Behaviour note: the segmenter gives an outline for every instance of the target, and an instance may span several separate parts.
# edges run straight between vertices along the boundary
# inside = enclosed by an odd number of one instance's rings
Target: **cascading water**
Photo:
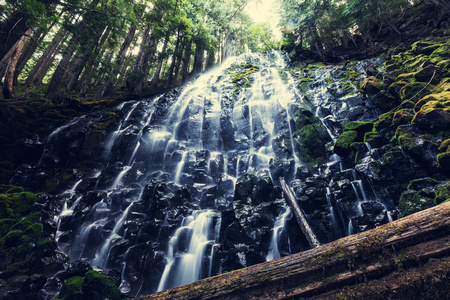
[[[337,129],[330,125],[330,119],[319,108],[328,97],[323,78],[310,90],[314,97],[302,95],[297,89],[294,77],[287,72],[284,57],[279,53],[273,52],[265,55],[246,54],[228,61],[219,68],[197,78],[182,89],[151,99],[126,102],[103,114],[94,114],[78,118],[54,131],[48,139],[49,144],[40,162],[41,168],[70,167],[77,176],[66,192],[59,197],[61,212],[57,218],[58,226],[57,240],[60,249],[69,255],[71,261],[84,260],[96,268],[121,270],[121,289],[133,295],[144,295],[303,250],[309,247],[303,239],[278,186],[280,176],[295,183],[296,189],[314,198],[321,193],[304,186],[325,175],[308,173],[298,149],[299,112],[320,118],[332,140],[337,137]],[[356,183],[352,177],[347,182],[338,179],[328,182],[329,188],[322,190],[326,208],[324,214],[331,214],[329,231],[337,238],[352,230],[347,225],[350,218],[361,212],[352,210],[354,201],[346,207],[338,206],[330,189],[336,185],[343,189]],[[329,170],[340,163],[335,155],[329,157]],[[84,161],[81,167],[75,164],[76,159]],[[322,71],[317,77],[329,76]],[[77,158],[74,148],[81,153]],[[345,173],[344,167],[336,172]]]

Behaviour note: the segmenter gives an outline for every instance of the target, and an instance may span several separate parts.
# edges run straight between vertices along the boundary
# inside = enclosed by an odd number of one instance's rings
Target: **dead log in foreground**
[[[320,299],[449,299],[450,291],[450,201],[443,204],[401,219],[372,230],[346,237],[328,244],[296,254],[213,277],[147,296],[140,299],[297,299],[301,298]]]
[[[291,209],[297,221],[311,248],[316,247],[321,245],[315,234],[313,230],[309,224],[303,212],[298,204],[298,202],[292,190],[286,182],[284,178],[280,177],[279,179],[282,187],[283,193],[287,202]]]

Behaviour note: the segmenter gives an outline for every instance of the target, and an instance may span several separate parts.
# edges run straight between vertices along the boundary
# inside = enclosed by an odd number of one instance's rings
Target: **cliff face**
[[[353,235],[307,251],[231,272],[137,299],[305,299],[443,299],[448,298],[450,273],[450,203],[446,203],[406,217],[366,232]]]

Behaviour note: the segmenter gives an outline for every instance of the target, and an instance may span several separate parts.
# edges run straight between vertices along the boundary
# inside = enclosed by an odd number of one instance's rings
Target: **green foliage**
[[[113,279],[99,273],[93,270],[87,272],[85,278],[82,290],[84,298],[82,299],[102,300],[106,298],[113,300],[121,300],[121,295],[120,291],[115,285]]]
[[[398,208],[400,213],[401,217],[412,214],[419,211],[429,208],[435,205],[434,199],[424,196],[419,192],[414,190],[408,190],[401,194]]]
[[[78,300],[87,299],[83,297],[82,289],[84,281],[84,278],[78,276],[74,276],[74,277],[69,278],[65,281],[63,286],[58,296],[58,298],[66,300]]]

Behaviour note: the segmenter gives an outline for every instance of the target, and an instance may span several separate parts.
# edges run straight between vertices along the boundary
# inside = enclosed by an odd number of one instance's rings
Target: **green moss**
[[[293,133],[299,137],[296,141],[296,148],[299,153],[299,157],[301,157],[303,162],[309,165],[313,165],[324,160],[326,156],[326,151],[325,144],[331,139],[326,130],[321,123],[316,123],[310,124],[304,126],[299,130]]]
[[[30,192],[23,192],[19,193],[16,193],[11,196],[11,206],[15,213],[17,217],[19,217],[27,214],[31,212],[32,208],[33,205],[36,199],[36,195]]]
[[[34,223],[25,230],[23,234],[24,234],[24,240],[26,236],[26,240],[31,240],[34,242],[35,242],[39,239],[43,232],[43,224],[39,223]]]
[[[400,213],[401,217],[415,213],[431,207],[435,205],[434,199],[422,196],[418,191],[409,190],[401,194],[398,208]]]
[[[4,238],[4,241],[5,247],[13,247],[17,246],[20,242],[23,232],[22,230],[11,230],[13,231],[9,231]]]
[[[63,286],[58,296],[60,299],[69,300],[77,300],[88,299],[84,297],[83,298],[82,286],[83,288],[84,278],[78,276],[74,276],[74,277],[69,278],[65,281]]]
[[[411,180],[408,185],[408,189],[415,190],[419,190],[425,187],[431,187],[436,185],[440,182],[435,179],[428,177],[427,178],[423,178]]]
[[[16,220],[12,218],[3,218],[5,219],[0,219],[0,236],[4,236],[4,233],[8,232],[11,227],[16,223]]]
[[[13,263],[7,266],[5,270],[3,271],[2,278],[4,279],[8,279],[15,276],[24,275],[30,275],[29,272],[30,261],[28,260],[23,260],[25,261],[21,261]]]
[[[414,102],[416,102],[424,96],[429,92],[429,87],[425,88],[426,87],[426,83],[416,82],[412,82],[402,87],[400,91],[400,97],[402,101],[406,100],[410,100]]]
[[[358,137],[358,133],[356,131],[350,130],[342,133],[340,137],[336,140],[334,147],[334,152],[337,154],[341,156],[346,156],[351,153],[351,149],[350,147],[352,143],[356,142]]]
[[[388,86],[379,79],[374,77],[369,77],[364,80],[361,84],[360,89],[366,93],[370,95],[374,95],[383,90],[386,90]]]
[[[53,193],[56,189],[59,183],[58,179],[54,178],[50,178],[52,179],[47,179],[44,183],[44,192],[49,193]]]
[[[441,153],[437,155],[438,168],[440,171],[448,176],[450,176],[450,152],[444,152],[446,153]]]
[[[410,124],[414,116],[414,111],[411,109],[403,109],[396,111],[393,117],[392,124],[397,127],[401,125],[405,125]]]
[[[13,210],[11,207],[10,199],[5,195],[0,195],[0,218],[15,218],[15,215]]]
[[[365,133],[364,138],[364,142],[369,144],[370,145],[375,148],[379,148],[383,146],[385,143],[383,138],[376,132],[370,131],[372,132],[369,132]]]
[[[450,201],[450,183],[445,183],[435,187],[435,203],[438,204],[445,202]]]
[[[83,292],[84,299],[101,300],[107,298],[111,300],[121,300],[121,295],[120,291],[115,285],[113,279],[99,273],[93,270],[86,272],[86,275],[82,290]]]
[[[373,123],[371,122],[369,122],[353,121],[344,125],[343,129],[346,131],[352,130],[358,132],[359,137],[360,136],[362,136],[367,132],[373,129]]]
[[[439,147],[438,150],[442,152],[450,152],[450,139],[447,139],[443,141]]]
[[[5,192],[8,194],[21,193],[25,192],[25,190],[21,187],[17,186],[13,186]]]
[[[40,213],[38,212],[33,212],[23,218],[12,227],[12,229],[17,229],[24,230],[26,229],[34,223],[38,222],[40,218]]]

